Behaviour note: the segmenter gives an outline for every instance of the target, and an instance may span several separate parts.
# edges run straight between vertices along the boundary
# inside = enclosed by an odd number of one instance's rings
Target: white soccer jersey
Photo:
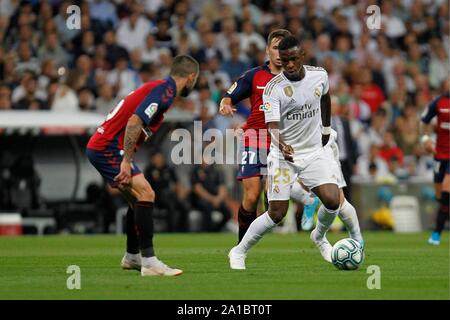
[[[292,146],[294,150],[294,161],[298,159],[304,159],[322,149],[321,130],[322,123],[321,119],[320,100],[322,96],[328,92],[329,88],[327,72],[323,68],[304,65],[305,77],[299,81],[291,81],[286,78],[283,72],[276,76],[267,84],[263,94],[263,109],[265,113],[265,122],[279,122],[280,133],[285,143]],[[270,152],[282,159],[283,159],[281,151],[272,142]]]

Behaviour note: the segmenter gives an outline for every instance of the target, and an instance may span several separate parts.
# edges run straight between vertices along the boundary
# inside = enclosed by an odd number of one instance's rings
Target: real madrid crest
[[[320,97],[321,93],[319,88],[317,87],[316,89],[315,87],[314,94],[316,97]]]
[[[284,87],[284,93],[287,95],[285,96],[292,97],[293,94],[293,90],[291,86],[288,86]]]

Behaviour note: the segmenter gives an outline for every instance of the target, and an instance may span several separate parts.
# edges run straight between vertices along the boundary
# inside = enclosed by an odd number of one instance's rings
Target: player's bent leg
[[[286,213],[289,203],[288,199],[281,201],[269,201],[269,212],[266,212],[255,219],[252,223],[239,244],[231,249],[229,253],[229,258],[230,268],[239,270],[243,270],[246,268],[245,261],[247,253],[263,236],[265,234],[271,230],[282,220]]]
[[[135,214],[133,208],[136,200],[132,194],[130,190],[119,185],[118,188],[122,194],[129,204],[126,216],[126,232],[127,236],[126,251],[121,261],[121,265],[122,269],[127,270],[141,270],[141,258],[139,250],[139,245],[138,238],[135,226]]]
[[[435,184],[436,195],[436,199],[439,204],[438,211],[436,217],[436,222],[435,227],[430,238],[428,239],[428,243],[432,245],[439,245],[440,243],[441,233],[445,226],[446,221],[449,217],[449,202],[450,180],[450,172],[449,161],[438,161],[438,168],[435,172],[434,178]]]
[[[440,203],[437,215],[436,222],[436,226],[428,242],[433,245],[439,245],[440,243],[441,234],[445,226],[446,221],[449,219],[449,205],[450,199],[449,195],[450,187],[450,175],[446,174],[441,185]]]
[[[356,210],[351,203],[350,203],[345,199],[343,190],[340,188],[340,207],[338,215],[345,227],[351,238],[359,242],[364,249],[364,241],[360,229],[359,221],[357,215]]]
[[[255,177],[247,178],[242,179],[243,189],[243,200],[238,212],[238,223],[239,227],[238,244],[241,240],[248,229],[250,225],[256,218],[256,214],[257,206],[259,198],[261,186],[261,180],[259,176]]]
[[[257,177],[246,178],[242,180],[243,188],[244,195],[243,196],[242,205],[245,210],[249,212],[256,212],[257,206],[261,191],[261,179],[258,175]]]
[[[331,263],[331,253],[332,247],[325,235],[329,229],[339,211],[340,200],[339,197],[339,190],[336,184],[325,184],[314,188],[312,190],[320,199],[322,202],[318,212],[318,219],[316,227],[311,233],[310,237],[319,250],[324,260]]]
[[[148,182],[142,174],[137,174],[139,175],[133,176],[131,184],[125,187],[137,200],[134,205],[135,219],[142,264],[141,271],[141,276],[176,276],[182,274],[182,270],[171,268],[158,259],[155,255],[153,245],[153,236],[154,232],[153,217],[153,209],[155,197],[155,193]]]
[[[301,224],[302,230],[311,230],[314,226],[314,214],[319,202],[318,198],[313,194],[305,189],[305,188],[297,179],[292,186],[291,193],[291,198],[297,202],[303,204],[303,213],[301,219]]]

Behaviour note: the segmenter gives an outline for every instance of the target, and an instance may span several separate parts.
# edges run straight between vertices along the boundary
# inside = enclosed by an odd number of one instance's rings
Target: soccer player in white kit
[[[263,235],[275,227],[284,217],[288,209],[292,185],[299,178],[308,189],[318,196],[322,203],[324,209],[319,211],[318,218],[319,222],[311,234],[311,238],[316,244],[325,260],[331,261],[331,246],[325,235],[340,209],[340,194],[336,173],[339,169],[337,164],[324,147],[330,139],[331,106],[327,72],[322,68],[303,65],[304,53],[298,40],[292,36],[288,36],[279,43],[279,54],[284,71],[275,77],[267,84],[263,95],[265,118],[272,139],[270,151],[268,158],[268,188],[269,210],[254,220],[240,243],[229,251],[230,267],[234,269],[245,269],[245,260],[248,250],[259,241]]]

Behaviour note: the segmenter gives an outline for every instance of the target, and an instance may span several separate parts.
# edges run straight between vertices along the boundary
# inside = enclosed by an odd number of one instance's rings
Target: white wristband
[[[331,133],[331,127],[329,126],[327,127],[322,127],[322,134],[325,135],[330,135]]]

